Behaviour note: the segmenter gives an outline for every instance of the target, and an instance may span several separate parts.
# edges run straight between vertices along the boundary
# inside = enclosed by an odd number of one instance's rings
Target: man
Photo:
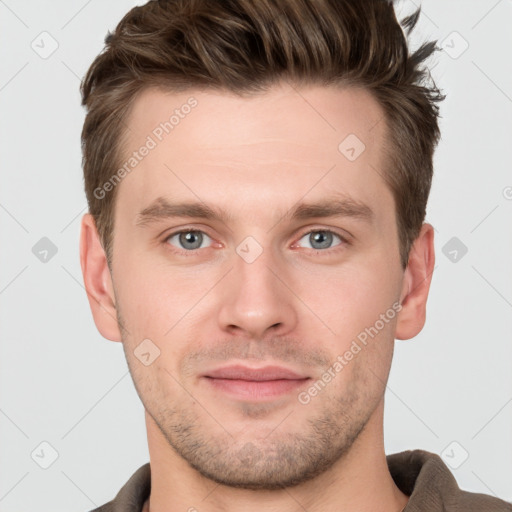
[[[434,261],[433,226],[423,222],[432,176],[432,156],[439,138],[437,102],[444,98],[420,66],[436,47],[428,42],[411,55],[391,3],[383,0],[173,0],[150,2],[129,12],[107,39],[106,49],[93,63],[82,84],[83,103],[88,109],[83,131],[84,173],[89,212],[82,220],[81,265],[95,324],[105,338],[122,343],[134,383],[145,408],[150,462],[139,469],[114,498],[97,511],[165,511],[273,510],[414,512],[419,511],[511,511],[512,505],[496,498],[462,491],[439,456],[419,449],[386,456],[383,441],[384,394],[396,339],[410,339],[422,330]],[[416,24],[420,10],[402,22],[408,34]]]

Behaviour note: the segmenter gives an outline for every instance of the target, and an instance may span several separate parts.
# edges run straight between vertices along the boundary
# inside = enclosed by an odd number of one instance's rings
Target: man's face
[[[400,300],[403,272],[401,267],[393,197],[383,179],[383,147],[385,124],[379,104],[364,90],[315,87],[296,89],[283,85],[248,100],[220,92],[167,93],[148,89],[137,99],[127,123],[126,160],[143,145],[153,146],[119,185],[115,209],[112,275],[117,315],[124,328],[122,339],[133,380],[148,414],[148,427],[158,429],[175,451],[203,475],[223,484],[255,489],[272,488],[300,483],[331,467],[350,447],[380,409],[392,357],[396,316],[389,311]],[[250,368],[282,367],[296,374],[264,373],[224,372],[231,366]],[[182,114],[169,133],[157,128],[177,110]],[[202,216],[199,207],[217,212],[222,218]],[[196,204],[186,215],[175,205]]]

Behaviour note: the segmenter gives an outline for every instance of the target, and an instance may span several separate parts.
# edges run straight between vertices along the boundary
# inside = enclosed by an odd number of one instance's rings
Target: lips
[[[268,366],[260,368],[252,368],[239,365],[234,365],[212,370],[203,375],[205,382],[217,392],[225,393],[237,400],[250,401],[265,401],[275,399],[283,395],[289,394],[303,386],[310,378],[289,369],[277,366]]]
[[[236,366],[230,366],[209,371],[205,376],[216,379],[243,380],[260,382],[262,381],[285,380],[298,380],[307,379],[307,376],[300,375],[284,367],[270,366],[259,368],[252,368],[238,365]]]

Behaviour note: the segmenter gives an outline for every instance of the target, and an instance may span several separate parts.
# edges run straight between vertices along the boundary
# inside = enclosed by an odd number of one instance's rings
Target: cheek
[[[161,338],[184,318],[193,315],[194,308],[209,289],[215,284],[217,273],[213,269],[193,270],[182,267],[171,268],[167,265],[155,264],[154,260],[145,261],[142,256],[138,258],[126,259],[118,270],[119,276],[130,276],[118,279],[116,283],[116,290],[127,327],[140,335]]]
[[[308,307],[330,330],[335,344],[338,349],[342,348],[367,327],[373,326],[380,316],[390,309],[399,296],[399,288],[397,284],[397,276],[377,258],[338,267],[325,267],[309,273],[296,268],[294,279],[298,295]],[[382,330],[386,336],[392,336],[393,322],[389,321]]]

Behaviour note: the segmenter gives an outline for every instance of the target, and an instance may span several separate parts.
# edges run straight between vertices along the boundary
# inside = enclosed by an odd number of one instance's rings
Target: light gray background
[[[129,376],[121,345],[102,339],[94,325],[83,287],[78,253],[79,223],[86,206],[82,183],[79,137],[84,116],[78,91],[79,80],[102,47],[107,28],[111,30],[135,1],[0,0],[1,65],[0,72],[0,127],[1,163],[0,212],[2,263],[0,267],[1,368],[0,427],[0,511],[86,511],[110,500],[138,467],[149,460],[142,407]],[[512,0],[423,0],[423,15],[413,38],[414,44],[435,38],[446,48],[434,57],[432,73],[439,87],[448,95],[441,109],[442,140],[435,157],[435,176],[427,218],[436,228],[437,261],[430,295],[426,328],[414,340],[397,342],[386,398],[385,437],[387,453],[419,448],[445,455],[461,488],[512,500],[512,278],[512,59]],[[59,251],[42,263],[31,250],[42,237],[48,237]],[[443,255],[443,247],[455,236],[469,249],[465,256]],[[417,3],[409,0],[396,4],[399,18],[412,11]],[[51,463],[52,449],[41,442],[49,443],[59,456],[47,470],[39,466]],[[54,39],[59,45],[52,55],[39,55],[51,50]]]

